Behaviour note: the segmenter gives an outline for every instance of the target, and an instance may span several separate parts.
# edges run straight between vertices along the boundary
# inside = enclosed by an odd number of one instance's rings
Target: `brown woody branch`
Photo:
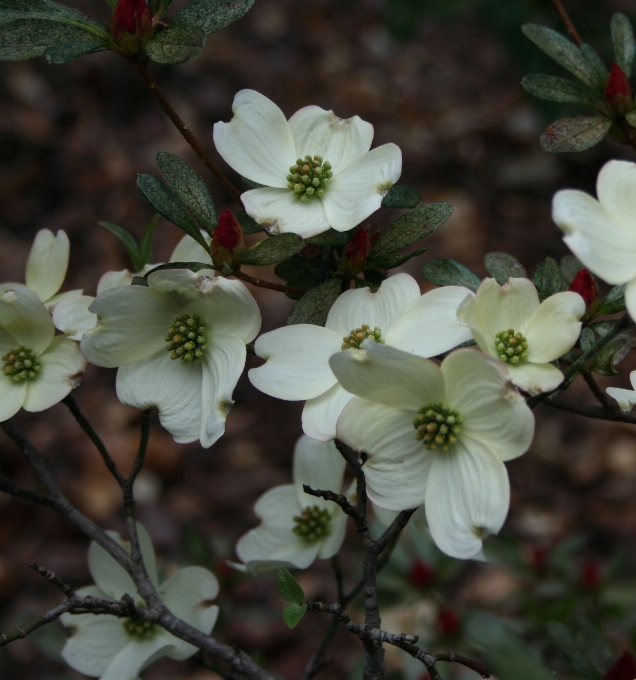
[[[568,32],[578,47],[583,46],[583,41],[580,36],[568,14],[560,0],[551,0],[555,9],[565,26]]]

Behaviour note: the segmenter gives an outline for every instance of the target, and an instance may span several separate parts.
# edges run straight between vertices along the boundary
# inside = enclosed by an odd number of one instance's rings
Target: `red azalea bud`
[[[451,637],[457,634],[461,626],[461,621],[459,617],[455,612],[455,611],[449,608],[450,609],[441,609],[438,615],[437,622],[437,628],[440,634],[446,637]]]
[[[584,589],[592,591],[598,589],[602,582],[602,570],[600,564],[594,560],[586,560],[581,566],[579,570],[579,580],[581,585]]]
[[[416,587],[424,588],[433,580],[435,573],[433,568],[427,563],[421,560],[415,560],[412,565],[409,574],[409,579]]]
[[[547,547],[539,545],[533,545],[528,552],[528,560],[533,567],[539,571],[543,571],[546,567],[549,553]]]
[[[119,0],[116,6],[112,22],[112,33],[115,40],[119,40],[123,35],[126,32],[136,35],[148,35],[152,27],[152,20],[149,8],[145,0]]]
[[[363,270],[373,242],[369,235],[368,230],[360,227],[354,233],[345,247],[341,261],[341,269],[344,274],[353,277]]]
[[[587,311],[595,303],[598,293],[595,281],[587,269],[581,269],[574,278],[569,288],[570,291],[577,293],[583,298]]]
[[[604,680],[634,680],[636,677],[636,660],[630,652],[624,651],[620,658],[614,663],[604,676]]]
[[[633,106],[631,97],[632,89],[626,74],[617,63],[612,64],[610,73],[606,84],[605,93],[606,98],[614,111],[621,112],[629,111]]]
[[[215,268],[223,274],[228,275],[232,273],[238,263],[235,258],[235,254],[243,250],[244,246],[243,232],[240,225],[230,210],[225,210],[220,216],[210,247],[210,251]]]

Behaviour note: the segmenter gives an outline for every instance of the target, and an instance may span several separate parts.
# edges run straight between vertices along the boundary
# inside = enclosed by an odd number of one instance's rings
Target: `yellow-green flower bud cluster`
[[[184,314],[175,320],[169,329],[165,339],[168,344],[167,349],[170,353],[170,359],[181,359],[181,363],[189,363],[200,360],[207,345],[205,335],[206,325],[199,315],[190,316],[189,314]]]
[[[420,409],[417,416],[413,422],[416,432],[415,438],[422,441],[426,449],[447,451],[451,445],[457,441],[463,420],[456,411],[437,403],[428,405]]]
[[[501,361],[509,363],[513,365],[517,365],[527,359],[528,342],[520,332],[516,332],[512,329],[508,329],[500,332],[495,337],[495,347]]]
[[[153,638],[158,629],[156,624],[150,621],[136,620],[128,618],[124,621],[123,628],[128,635],[138,641],[145,641]]]
[[[34,352],[26,346],[20,345],[10,351],[2,357],[3,364],[2,373],[15,382],[21,382],[25,380],[36,378],[41,369],[41,365]]]
[[[309,542],[314,542],[322,539],[329,534],[331,518],[330,512],[326,509],[316,505],[305,508],[301,514],[293,518],[296,525],[293,529],[293,533]]]
[[[341,349],[344,350],[353,348],[360,349],[361,344],[367,339],[371,339],[377,343],[384,344],[381,329],[377,327],[371,329],[369,325],[364,324],[359,328],[352,330],[349,335],[343,338]]]
[[[312,156],[306,155],[304,159],[298,158],[295,165],[290,167],[290,172],[287,176],[288,188],[293,191],[302,201],[307,201],[313,196],[323,196],[329,182],[333,175],[332,170],[332,165],[328,162],[324,162],[322,157],[318,155]]]

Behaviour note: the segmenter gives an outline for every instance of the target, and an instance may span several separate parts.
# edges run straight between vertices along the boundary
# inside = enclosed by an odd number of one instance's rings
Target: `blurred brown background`
[[[483,254],[497,249],[514,253],[530,272],[547,254],[558,258],[568,252],[550,218],[550,200],[556,189],[571,186],[593,191],[597,171],[606,159],[631,155],[610,141],[580,155],[551,156],[539,149],[538,136],[547,123],[569,110],[533,100],[518,85],[528,72],[560,73],[518,31],[529,20],[561,29],[547,0],[305,0],[259,0],[244,18],[209,39],[204,51],[189,63],[172,68],[151,67],[163,90],[192,130],[210,150],[213,122],[230,119],[233,95],[241,88],[255,88],[275,101],[288,116],[302,106],[314,103],[345,117],[357,114],[375,125],[375,145],[393,141],[403,149],[403,182],[419,189],[425,201],[448,200],[454,207],[453,217],[430,240],[429,257],[452,257],[484,275]],[[71,263],[64,289],[81,288],[91,295],[102,272],[131,266],[119,241],[96,222],[107,219],[139,235],[153,213],[134,186],[137,172],[156,172],[154,157],[158,151],[174,152],[192,164],[208,183],[220,209],[233,206],[160,111],[136,73],[114,54],[101,52],[62,66],[48,66],[42,58],[0,65],[0,281],[23,281],[27,253],[37,229],[64,229],[71,238]],[[221,616],[215,635],[253,651],[272,669],[297,679],[328,621],[311,615],[291,634],[283,624],[273,576],[247,578],[229,573],[222,560],[232,557],[235,540],[255,523],[250,509],[257,497],[271,486],[290,481],[291,451],[300,430],[301,404],[281,402],[256,392],[244,376],[237,387],[225,437],[209,450],[176,444],[156,423],[152,431],[147,465],[138,486],[139,513],[167,564],[201,563],[213,569],[222,581]],[[621,543],[633,554],[636,523],[636,433],[633,428],[582,420],[543,407],[537,410],[538,432],[531,453],[508,465],[512,482],[512,514],[502,533],[527,545],[547,545],[569,534],[585,534],[590,556],[601,561]],[[75,586],[87,585],[86,539],[47,510],[0,495],[0,633],[8,631],[60,601],[60,594],[27,567],[34,560]],[[20,413],[17,419],[44,454],[67,493],[83,512],[106,528],[123,528],[119,493],[94,450],[62,404],[40,415]],[[122,468],[129,466],[137,443],[139,411],[119,404],[114,394],[114,371],[90,367],[76,397]],[[64,635],[57,623],[31,639],[0,649],[0,677],[9,680],[69,680],[80,677],[55,659]],[[615,10],[636,18],[635,5],[626,0],[578,1],[566,3],[581,34],[610,62],[609,20]],[[463,610],[513,594],[516,586],[504,566],[476,566],[452,593],[452,601]],[[0,472],[21,485],[36,487],[35,479],[7,438],[0,434]],[[329,656],[339,659],[318,677],[345,677],[362,648],[341,631]],[[256,290],[266,331],[283,324],[292,302],[276,292]],[[144,673],[148,679],[218,677],[191,661],[178,664],[163,660]],[[327,564],[317,564],[299,576],[308,596],[336,600]],[[156,232],[154,261],[165,261],[181,233],[163,219]],[[86,0],[74,4],[98,20],[109,21],[107,4]],[[357,574],[355,534],[343,558],[353,585]],[[627,386],[628,360],[611,384]],[[582,385],[574,384],[572,395],[591,400]],[[416,277],[423,260],[418,257],[406,269]],[[376,223],[396,217],[385,210]]]

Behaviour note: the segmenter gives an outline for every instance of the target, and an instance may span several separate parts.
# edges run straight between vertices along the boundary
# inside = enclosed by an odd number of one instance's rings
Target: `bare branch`
[[[616,402],[612,401],[606,393],[599,387],[591,373],[586,368],[580,373],[596,398],[601,404],[604,410],[608,415],[612,415],[616,412],[621,412]]]
[[[288,286],[275,282],[269,281],[252,276],[238,269],[233,275],[237,278],[258,287],[264,288],[281,292],[299,295],[305,294],[306,290]]]
[[[356,509],[348,500],[344,494],[337,494],[330,490],[313,489],[310,485],[303,484],[303,488],[304,492],[311,496],[318,497],[334,502],[342,509],[344,513],[351,517],[357,525],[362,525],[366,526],[366,521],[364,517],[360,515]]]
[[[49,498],[40,494],[21,487],[18,487],[8,480],[0,476],[0,491],[17,498],[26,499],[38,504],[53,507],[54,505],[53,501]]]
[[[64,595],[70,598],[76,595],[75,591],[67,584],[56,576],[53,572],[49,571],[35,563],[30,563],[30,568],[39,573],[44,578],[60,589]]]
[[[631,424],[636,424],[636,415],[619,410],[609,415],[604,408],[596,405],[583,403],[561,395],[555,395],[544,403],[551,407],[585,416],[590,418],[610,421],[615,422],[623,422]]]
[[[560,0],[551,0],[552,3],[564,24],[568,32],[578,47],[582,47],[583,42],[568,14]]]
[[[401,511],[397,517],[393,521],[380,538],[375,541],[376,549],[378,553],[382,553],[389,545],[392,541],[398,537],[401,532],[406,526],[414,513],[416,512],[417,508],[410,509]]]

